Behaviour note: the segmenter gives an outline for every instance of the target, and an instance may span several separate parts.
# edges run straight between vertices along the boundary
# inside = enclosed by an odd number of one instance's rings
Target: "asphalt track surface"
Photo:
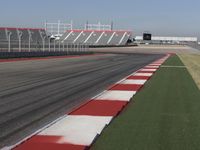
[[[188,53],[199,54],[200,52],[200,50],[197,49],[197,46],[195,50],[194,45],[191,44],[187,46],[179,45],[143,45],[131,47],[123,47],[101,48],[91,48],[90,50],[94,52],[112,53],[137,53],[156,54],[163,54],[170,53],[183,54],[181,53],[188,54]],[[192,47],[193,45],[193,49]],[[200,47],[198,48],[200,49]]]
[[[163,56],[164,55],[134,54],[108,54],[104,55],[85,56],[76,58],[48,59],[46,60],[19,61],[15,62],[0,63],[0,139],[0,148],[6,146],[13,144],[29,135],[66,113],[71,111],[74,108],[85,102],[90,98],[103,91],[109,86],[133,72],[155,60]]]

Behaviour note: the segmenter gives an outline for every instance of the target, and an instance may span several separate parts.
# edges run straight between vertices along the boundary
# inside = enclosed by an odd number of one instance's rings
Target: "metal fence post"
[[[81,46],[81,50],[83,53],[83,48],[84,48],[82,43]]]
[[[31,35],[29,35],[29,52],[31,52]]]
[[[74,51],[74,43],[73,45],[72,43],[71,48],[72,54]]]
[[[29,52],[31,52],[31,46],[32,36],[33,32],[30,30],[28,30],[29,38]],[[32,47],[34,48],[34,43]]]
[[[84,52],[86,52],[86,44],[84,44]]]
[[[56,51],[55,48],[56,48],[55,45],[55,38],[54,41],[54,53]]]
[[[67,50],[67,56],[68,54],[68,43],[66,43],[66,48],[67,46],[66,52]]]
[[[45,50],[45,36],[42,40],[43,44],[43,53]]]
[[[79,44],[77,42],[77,54],[79,51]]]
[[[60,44],[61,44],[59,39],[59,53],[61,50]]]
[[[11,40],[10,42],[11,34],[13,33],[9,32],[8,35],[8,52],[11,52],[11,42],[10,44]]]
[[[87,44],[85,44],[85,52],[87,52]]]
[[[19,31],[18,33],[19,43],[19,52],[21,52],[21,42],[22,32]]]
[[[81,54],[82,49],[81,45],[82,46],[81,42],[79,45],[79,51]]]
[[[49,53],[51,50],[51,39],[49,37]]]
[[[87,53],[88,49],[88,44],[86,44],[85,50]]]

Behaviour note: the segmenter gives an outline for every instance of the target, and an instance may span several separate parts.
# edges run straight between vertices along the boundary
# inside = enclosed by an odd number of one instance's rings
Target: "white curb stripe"
[[[135,73],[134,76],[152,76],[154,74],[152,73]]]
[[[139,71],[156,71],[158,69],[142,69]]]
[[[62,138],[56,142],[59,144],[69,143],[71,144],[88,146],[91,144],[97,134],[100,134],[105,126],[106,125],[111,121],[112,117],[106,117],[88,116],[74,116],[70,115],[58,122],[52,126],[41,132],[39,135],[54,136],[62,136]]]
[[[130,100],[133,96],[134,95],[136,94],[136,91],[126,91],[114,90],[110,90],[104,93],[100,96],[95,99],[98,100],[107,100],[122,101],[130,101]]]
[[[133,84],[142,85],[148,80],[136,80],[132,79],[134,80],[130,79],[126,79],[128,80],[124,80],[124,81],[120,83],[123,84]]]
[[[145,66],[145,68],[159,68],[159,66]]]
[[[152,66],[150,65],[159,66],[163,64],[160,63],[153,63],[148,65]]]

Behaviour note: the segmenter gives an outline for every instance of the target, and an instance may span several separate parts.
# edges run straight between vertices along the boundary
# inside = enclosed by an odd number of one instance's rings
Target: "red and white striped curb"
[[[147,80],[154,74],[160,66],[170,55],[166,55],[166,56],[148,65],[115,84],[110,88],[97,96],[93,98],[88,102],[64,117],[50,126],[46,128],[42,131],[20,144],[13,149],[18,150],[78,150],[84,150],[88,148],[92,144],[95,139],[97,135],[101,134],[102,130],[109,124],[114,117],[118,115],[131,99],[144,85]]]

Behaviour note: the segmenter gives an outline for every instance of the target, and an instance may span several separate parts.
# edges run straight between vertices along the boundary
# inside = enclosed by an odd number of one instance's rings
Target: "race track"
[[[159,58],[164,55],[134,54],[108,54],[104,55],[85,56],[74,58],[51,59],[43,60],[21,61],[2,63],[0,63],[0,139],[0,148],[6,145],[12,144],[41,128],[65,113],[70,111],[81,104],[105,89],[112,84],[149,63]]]

